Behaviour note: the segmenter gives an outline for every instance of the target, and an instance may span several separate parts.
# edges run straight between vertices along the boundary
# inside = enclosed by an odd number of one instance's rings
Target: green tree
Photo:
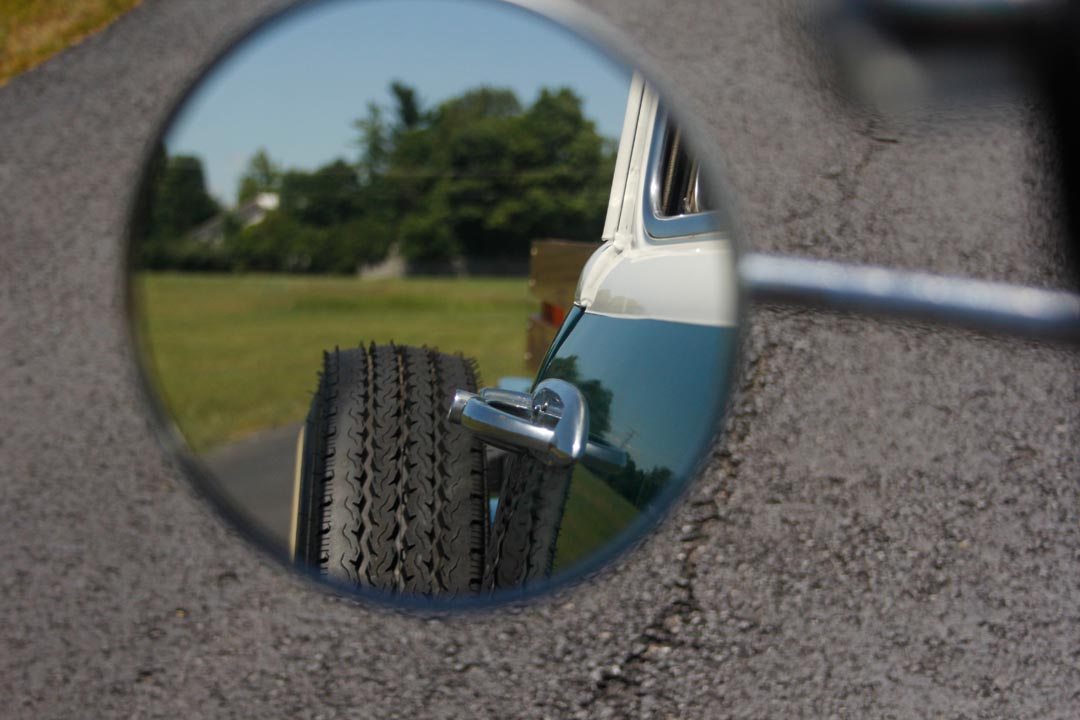
[[[409,131],[418,127],[423,119],[423,113],[418,95],[415,89],[404,84],[399,81],[394,81],[390,87],[391,91],[395,98],[397,115],[397,130],[402,131]]]
[[[280,207],[284,213],[304,224],[319,227],[328,227],[346,222],[357,214],[361,191],[355,168],[343,160],[338,159],[312,172],[290,171],[285,173],[281,182]]]
[[[249,161],[246,169],[240,179],[237,196],[238,205],[245,203],[256,197],[259,193],[280,191],[282,172],[279,166],[272,161],[265,149],[260,148]]]
[[[218,204],[206,191],[201,161],[197,157],[185,156],[168,157],[163,145],[158,145],[148,169],[147,184],[141,194],[140,227],[138,231],[140,238],[138,262],[144,267],[152,269],[219,269],[221,265],[221,250],[189,236],[191,231],[220,212]]]
[[[595,378],[583,378],[578,367],[578,358],[575,354],[565,357],[555,358],[549,364],[544,377],[562,379],[576,386],[585,397],[589,411],[589,433],[594,436],[602,436],[609,432],[610,428],[611,405],[613,400],[613,393]]]
[[[155,198],[152,222],[153,233],[164,238],[178,238],[220,212],[219,204],[207,193],[201,160],[197,157],[180,155],[168,158],[159,180]]]
[[[239,271],[259,271],[305,273],[354,273],[359,265],[384,258],[390,243],[386,235],[362,220],[354,220],[333,226],[319,227],[304,224],[283,212],[272,212],[261,222],[244,229],[229,239],[230,270]]]
[[[401,220],[402,253],[411,259],[434,260],[454,252],[473,257],[526,257],[531,240],[542,236],[595,241],[602,230],[614,160],[614,145],[598,134],[593,123],[583,115],[581,99],[569,89],[543,90],[532,105],[524,108],[512,90],[480,86],[417,116],[399,109],[399,122],[390,133],[394,141],[377,189]],[[399,99],[413,97],[399,86],[394,92]],[[416,119],[405,128],[405,116]]]
[[[230,239],[228,251],[232,269],[239,271],[270,271],[324,273],[353,273],[362,264],[376,261],[385,257],[394,238],[391,230],[374,202],[365,196],[356,168],[339,158],[313,171],[289,170],[281,174],[279,207],[258,223],[246,228]]]
[[[526,258],[531,240],[546,237],[597,241],[603,226],[615,154],[614,143],[600,135],[583,112],[581,98],[567,88],[542,90],[530,105],[524,105],[511,89],[480,86],[426,109],[414,88],[396,80],[389,89],[393,101],[389,110],[370,102],[365,116],[354,121],[360,153],[356,163],[338,159],[314,170],[281,169],[262,148],[252,156],[237,189],[240,203],[262,192],[278,192],[280,207],[252,227],[240,228],[238,222],[220,224],[225,242],[193,239],[190,231],[221,211],[206,191],[201,162],[190,156],[167,157],[162,147],[150,171],[152,191],[147,192],[148,239],[142,251],[143,262],[152,267],[190,267],[299,272],[353,272],[358,264],[380,260],[395,242],[405,257],[428,265],[457,258]]]
[[[383,117],[382,107],[373,102],[368,102],[366,117],[355,120],[353,125],[359,132],[357,143],[360,149],[358,169],[361,178],[368,181],[378,177],[385,171],[391,145],[390,131]]]

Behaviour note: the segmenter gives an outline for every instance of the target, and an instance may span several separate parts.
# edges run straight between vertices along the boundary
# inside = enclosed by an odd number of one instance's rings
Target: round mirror
[[[594,573],[654,527],[687,488],[711,450],[730,392],[738,341],[734,243],[715,177],[676,112],[645,76],[573,30],[521,6],[492,1],[340,0],[304,4],[261,25],[217,61],[181,100],[148,159],[132,224],[130,275],[135,342],[164,428],[184,467],[229,520],[289,564],[334,586],[400,605],[489,604],[543,592]]]

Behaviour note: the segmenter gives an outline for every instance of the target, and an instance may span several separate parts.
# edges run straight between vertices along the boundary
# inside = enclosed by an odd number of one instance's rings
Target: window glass
[[[698,160],[688,154],[681,130],[676,126],[669,124],[663,145],[663,161],[661,165],[662,178],[658,208],[660,217],[670,217],[704,212],[708,209],[704,203],[701,184]]]

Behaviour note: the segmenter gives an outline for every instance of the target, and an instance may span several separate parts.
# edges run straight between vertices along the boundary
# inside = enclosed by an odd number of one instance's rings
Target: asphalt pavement
[[[125,222],[139,165],[174,97],[216,51],[278,0],[147,0],[109,29],[0,89],[0,598],[0,695],[4,717],[750,718],[807,717],[1071,718],[1080,715],[1080,391],[1080,357],[1061,349],[914,326],[762,307],[751,313],[740,390],[726,439],[686,501],[653,538],[604,577],[537,605],[494,614],[422,619],[364,607],[315,591],[245,544],[196,493],[158,441],[136,385],[124,313]],[[833,91],[810,5],[724,0],[590,0],[587,4],[628,36],[630,52],[649,58],[676,86],[723,152],[747,237],[757,249],[1068,288],[1049,144],[1037,101],[1023,90],[901,121],[870,117],[847,108]]]
[[[266,430],[214,450],[201,459],[232,504],[266,531],[279,547],[288,548],[291,525],[292,498],[297,440],[301,423]]]

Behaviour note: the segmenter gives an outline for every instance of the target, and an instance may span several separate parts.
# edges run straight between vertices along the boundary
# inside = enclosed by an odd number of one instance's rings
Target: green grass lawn
[[[639,510],[629,501],[619,494],[607,483],[579,463],[574,469],[570,489],[566,503],[553,566],[554,571],[564,570],[602,548],[638,516]]]
[[[305,276],[142,273],[136,281],[144,347],[168,408],[194,451],[201,453],[259,430],[302,420],[315,387],[324,349],[353,347],[363,342],[427,345],[477,358],[484,381],[490,385],[504,375],[527,375],[523,360],[527,316],[536,309],[524,278],[419,278],[375,280]]]
[[[20,0],[1,0],[0,5],[0,86],[12,77],[31,68],[109,24],[119,16],[139,4],[139,0]]]

